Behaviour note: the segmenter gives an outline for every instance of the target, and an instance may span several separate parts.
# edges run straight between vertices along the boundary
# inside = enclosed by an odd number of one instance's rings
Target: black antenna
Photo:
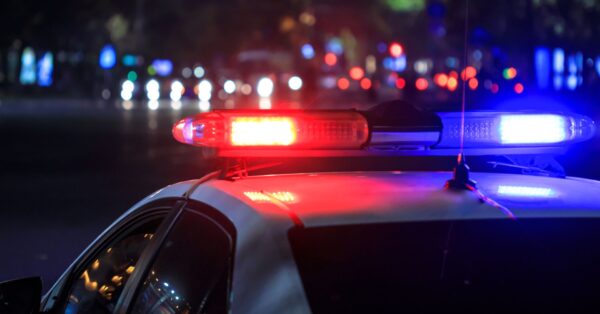
[[[468,59],[468,28],[469,6],[469,0],[465,0],[466,4],[465,17],[464,49],[463,62],[464,69],[461,74],[464,74],[461,78],[463,82],[462,91],[461,125],[460,130],[460,150],[457,159],[457,164],[454,169],[453,174],[453,178],[447,181],[446,180],[445,189],[456,191],[467,190],[475,193],[481,202],[499,209],[512,219],[516,219],[516,216],[507,208],[496,202],[482,193],[481,191],[477,189],[476,182],[470,179],[470,170],[466,162],[464,154],[465,121],[466,101],[466,86],[467,82],[466,71]],[[442,277],[444,274],[442,268]]]
[[[462,87],[461,113],[460,136],[460,150],[457,159],[457,164],[454,169],[453,178],[447,181],[445,186],[447,189],[458,190],[472,190],[476,188],[476,183],[469,178],[469,168],[465,161],[464,150],[465,117],[466,105],[466,90],[467,80],[466,71],[468,60],[468,34],[469,0],[465,0],[466,4],[465,15],[464,38],[463,65],[463,71],[461,71]]]

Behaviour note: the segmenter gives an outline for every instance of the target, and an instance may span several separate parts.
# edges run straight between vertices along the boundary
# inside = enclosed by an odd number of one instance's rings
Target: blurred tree
[[[394,11],[409,12],[420,11],[424,9],[425,7],[426,1],[424,0],[385,0],[385,2],[389,7],[391,9]]]

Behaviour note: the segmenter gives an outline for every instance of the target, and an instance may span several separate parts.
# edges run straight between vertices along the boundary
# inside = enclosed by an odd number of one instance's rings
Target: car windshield
[[[416,222],[293,229],[288,235],[311,308],[315,313],[426,312],[540,312],[570,312],[577,308],[585,308],[591,311],[600,308],[598,299],[600,274],[597,262],[600,257],[600,248],[596,244],[600,239],[600,219],[522,219],[518,220],[479,220]]]

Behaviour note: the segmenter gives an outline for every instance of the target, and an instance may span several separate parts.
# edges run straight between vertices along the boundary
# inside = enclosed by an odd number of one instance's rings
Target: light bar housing
[[[582,115],[570,114],[529,113],[507,112],[465,112],[464,143],[464,148],[517,147],[563,147],[568,144],[587,140],[595,136],[595,126],[594,121]],[[455,148],[460,147],[461,126],[461,112],[443,112],[437,114],[441,117],[443,126],[439,144],[435,144],[435,148]]]
[[[360,149],[367,143],[369,136],[369,129],[367,121],[361,114],[355,111],[265,111],[217,110],[181,120],[175,124],[172,130],[174,138],[182,143],[200,146],[218,148],[221,152],[229,150],[294,150],[300,149],[307,150],[323,149],[330,150]]]
[[[358,112],[353,110],[289,110],[285,111],[245,110],[218,110],[197,115],[177,122],[172,129],[174,138],[182,143],[208,148],[206,156],[235,157],[345,157],[376,156],[451,156],[461,152],[467,155],[552,155],[565,153],[569,144],[588,140],[595,135],[595,122],[586,116],[574,114],[518,112],[485,112],[479,111],[465,112],[464,149],[460,152],[461,112],[422,113],[407,111],[403,106],[388,106],[375,111]]]

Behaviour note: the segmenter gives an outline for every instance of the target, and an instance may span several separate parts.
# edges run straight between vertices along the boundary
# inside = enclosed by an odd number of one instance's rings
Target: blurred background
[[[197,150],[175,143],[170,134],[172,124],[184,116],[213,109],[234,108],[276,109],[365,108],[386,100],[403,99],[430,110],[459,110],[463,83],[467,85],[467,109],[573,111],[599,119],[600,84],[600,2],[596,0],[470,0],[466,60],[464,64],[465,0],[266,0],[172,1],[144,0],[120,1],[65,0],[45,1],[3,0],[0,4],[0,230],[0,280],[42,274],[46,289],[101,230],[138,200],[169,183],[201,177],[207,170]],[[600,167],[594,164],[600,144],[598,138],[572,148],[567,155],[558,157],[568,174],[600,180]]]

